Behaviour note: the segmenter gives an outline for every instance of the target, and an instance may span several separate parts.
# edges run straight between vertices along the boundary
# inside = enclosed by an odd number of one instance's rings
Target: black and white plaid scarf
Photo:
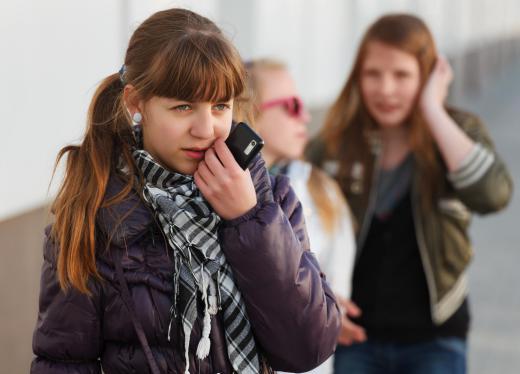
[[[200,291],[204,305],[203,330],[196,354],[200,360],[208,356],[210,348],[210,340],[211,316],[222,310],[228,356],[235,371],[239,373],[260,373],[259,356],[241,294],[235,283],[231,267],[227,262],[218,240],[218,229],[220,218],[202,196],[195,184],[192,176],[176,173],[166,169],[157,163],[148,152],[142,149],[134,149],[133,154],[136,164],[144,176],[145,183],[143,195],[147,203],[152,207],[173,250],[175,265],[173,276],[174,292],[168,334],[170,340],[171,325],[179,315],[182,325],[186,365],[185,373],[189,373],[189,363],[188,350],[191,333],[195,320],[199,318],[197,310],[197,291]],[[137,125],[134,131],[138,144],[142,144],[140,129]]]

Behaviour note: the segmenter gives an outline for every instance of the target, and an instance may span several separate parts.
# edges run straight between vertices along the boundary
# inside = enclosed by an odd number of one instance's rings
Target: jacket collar
[[[371,153],[376,156],[380,154],[382,149],[382,140],[381,131],[376,129],[372,130],[367,130],[364,132],[364,136],[365,136],[369,144]]]

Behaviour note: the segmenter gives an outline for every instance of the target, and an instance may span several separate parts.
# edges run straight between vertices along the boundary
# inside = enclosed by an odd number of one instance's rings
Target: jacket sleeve
[[[476,144],[458,169],[448,174],[448,178],[461,201],[471,210],[483,214],[500,210],[507,205],[512,195],[513,183],[506,166],[496,151],[492,141],[486,129],[479,119],[472,115],[460,112],[451,112],[452,117]]]
[[[243,296],[256,340],[273,369],[294,372],[307,371],[317,366],[332,354],[335,348],[340,326],[340,313],[333,294],[326,281],[313,254],[309,250],[309,245],[301,206],[286,177],[277,177],[272,199],[260,199],[258,205],[243,216],[223,224],[221,235],[224,250],[228,261],[232,267],[236,282]],[[267,175],[256,185],[257,191],[271,182]]]
[[[99,307],[99,288],[93,285],[91,286],[92,296],[85,295],[72,288],[65,292],[61,290],[57,277],[55,252],[55,248],[47,234],[44,247],[44,259],[41,278],[38,319],[33,336],[33,351],[36,356],[31,364],[31,374],[63,373],[72,374],[101,374],[99,358],[101,349]],[[45,232],[49,233],[49,227]]]

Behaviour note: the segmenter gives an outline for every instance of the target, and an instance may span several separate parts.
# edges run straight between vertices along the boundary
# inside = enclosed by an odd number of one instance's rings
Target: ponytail
[[[131,166],[131,155],[129,146],[131,137],[129,121],[121,103],[123,87],[118,74],[114,74],[104,79],[96,91],[89,107],[86,132],[81,145],[69,145],[61,149],[56,159],[55,170],[61,159],[67,154],[66,169],[64,179],[51,208],[55,216],[55,221],[52,228],[51,236],[59,248],[57,263],[59,284],[63,290],[72,286],[85,294],[90,294],[87,284],[90,275],[99,278],[95,260],[96,226],[96,216],[98,211],[104,204],[104,197],[110,174],[117,164],[120,154]],[[104,205],[121,200],[132,188],[130,180],[125,189]]]
[[[123,104],[124,85],[120,78],[120,74],[126,83],[133,86],[140,100],[146,102],[153,97],[168,97],[194,102],[227,100],[240,97],[244,91],[246,77],[239,54],[214,23],[206,18],[187,10],[175,8],[156,13],[143,22],[134,32],[130,39],[124,60],[124,67],[119,74],[114,74],[103,80],[95,93],[89,108],[86,133],[81,144],[66,146],[58,154],[56,165],[67,154],[65,177],[51,209],[56,216],[51,235],[59,250],[57,264],[60,286],[65,289],[71,286],[89,295],[87,284],[90,276],[100,277],[96,267],[96,218],[99,209],[122,201],[130,192],[134,186],[139,190],[138,182],[128,176],[126,186],[114,198],[105,199],[105,193],[110,176],[120,164],[128,169],[128,175],[139,175],[131,151],[134,140],[131,128],[131,119]]]

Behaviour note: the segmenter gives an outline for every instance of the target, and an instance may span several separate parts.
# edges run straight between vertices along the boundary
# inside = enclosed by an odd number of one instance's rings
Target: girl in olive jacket
[[[357,251],[353,282],[353,301],[359,306],[350,311],[351,331],[342,331],[334,368],[339,372],[369,373],[372,367],[381,367],[381,374],[395,366],[398,372],[429,373],[436,368],[442,373],[458,373],[466,371],[466,337],[469,326],[466,270],[473,253],[467,232],[472,211],[483,214],[500,210],[507,205],[512,193],[512,180],[504,164],[498,155],[484,126],[474,115],[445,107],[444,103],[452,77],[452,71],[447,61],[437,54],[431,33],[421,20],[411,15],[400,14],[383,16],[370,27],[363,39],[352,71],[340,95],[328,114],[323,131],[309,148],[308,155],[311,160],[335,176],[348,200],[357,221]],[[375,350],[383,353],[381,361],[376,360]]]

